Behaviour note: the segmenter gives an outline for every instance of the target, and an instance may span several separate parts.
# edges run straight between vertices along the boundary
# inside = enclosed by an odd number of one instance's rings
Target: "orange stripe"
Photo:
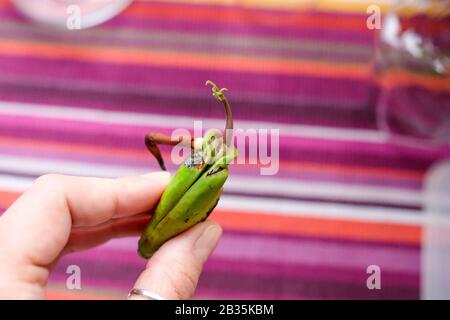
[[[319,15],[327,11],[316,10],[313,14],[310,9],[302,8],[299,10],[291,10],[287,13],[286,11],[277,11],[259,10],[252,8],[236,8],[219,6],[211,7],[177,5],[173,3],[169,5],[160,3],[154,3],[148,4],[136,2],[123,13],[124,16],[141,17],[152,19],[165,19],[176,20],[200,21],[204,23],[249,23],[255,25],[261,25],[273,27],[294,27],[341,30],[360,32],[370,32],[366,27],[366,12],[362,11],[357,15],[346,15],[344,19],[340,19],[343,15],[339,13]],[[442,32],[448,29],[448,24],[443,19],[438,21],[420,21],[420,27],[417,21],[411,21],[406,19],[403,22],[407,28],[412,27],[425,29],[429,32],[437,33]]]
[[[447,77],[443,77],[413,73],[406,70],[394,69],[396,70],[389,70],[378,76],[376,80],[381,87],[385,89],[390,89],[403,86],[419,86],[431,91],[435,91],[439,92],[450,91],[450,79]]]
[[[240,72],[244,71],[248,72],[268,74],[272,73],[290,75],[306,75],[319,77],[342,78],[347,78],[367,80],[374,78],[378,81],[379,85],[385,88],[390,88],[401,85],[418,85],[433,91],[450,91],[450,84],[448,78],[439,78],[435,76],[420,74],[397,70],[386,72],[383,76],[376,79],[369,64],[330,63],[296,59],[252,58],[236,55],[190,53],[180,52],[162,51],[100,46],[80,46],[40,42],[30,42],[0,39],[0,52],[4,55],[14,55],[26,57],[38,57],[52,59],[72,59],[103,63],[126,64],[161,67],[172,67]]]
[[[137,149],[119,148],[96,145],[91,145],[76,143],[65,143],[42,140],[33,140],[9,137],[0,136],[0,146],[7,147],[21,148],[27,150],[31,150],[35,149],[40,151],[45,150],[56,152],[61,152],[69,154],[82,154],[117,157],[118,153],[122,157],[137,160],[150,160],[150,153],[143,147],[141,151]],[[162,154],[169,154],[169,152],[165,153]]]
[[[49,288],[46,293],[46,299],[51,300],[104,300],[117,299],[121,300],[126,298],[124,296],[109,294],[96,293],[86,292],[86,290],[73,290],[63,289]]]
[[[0,208],[7,208],[12,205],[13,202],[17,200],[17,198],[22,194],[14,191],[2,190],[0,188]]]
[[[140,150],[88,145],[71,143],[71,144],[39,140],[31,140],[16,138],[4,137],[0,137],[0,146],[12,146],[30,150],[35,149],[62,152],[69,154],[78,154],[83,153],[88,155],[114,157],[120,156],[127,159],[140,160],[151,160],[149,153],[143,148]],[[378,177],[383,176],[387,178],[407,179],[419,182],[423,180],[424,172],[419,171],[384,168],[366,167],[345,165],[321,164],[296,161],[283,161],[280,161],[280,170],[298,170],[323,174],[346,174]],[[164,157],[168,157],[169,152],[162,152]]]
[[[135,3],[124,12],[124,16],[134,16],[143,17],[151,19],[176,19],[180,20],[201,21],[207,23],[213,22],[228,23],[247,23],[263,25],[274,27],[300,27],[338,29],[351,30],[359,32],[368,32],[365,20],[358,16],[346,16],[345,19],[337,19],[341,16],[336,15],[334,19],[327,16],[320,17],[316,14],[311,14],[307,11],[292,11],[287,14],[283,12],[278,13],[260,10],[224,7],[220,7],[180,6],[153,3],[150,5],[142,3]]]
[[[343,174],[360,175],[376,177],[383,176],[387,178],[395,178],[413,180],[419,182],[423,181],[424,172],[411,170],[383,168],[342,165],[311,163],[292,161],[280,161],[280,168],[287,169],[293,169],[311,172],[322,173],[332,173]]]
[[[389,223],[359,222],[361,221],[342,220],[323,218],[293,217],[289,216],[282,216],[274,214],[261,214],[248,212],[242,213],[216,209],[211,219],[219,223],[227,229],[268,233],[281,233],[295,235],[301,235],[327,237],[357,240],[392,243],[399,243],[419,245],[421,240],[421,227]]]
[[[191,6],[177,4],[173,2],[170,4],[143,1],[141,2],[136,2],[125,11],[122,16],[142,17],[150,19],[170,19],[202,21],[206,23],[214,22],[229,23],[238,23],[244,21],[248,23],[263,25],[274,27],[304,27],[325,29],[337,29],[364,32],[369,31],[365,27],[365,20],[360,18],[365,14],[365,7],[361,7],[361,10],[357,10],[358,16],[352,15],[345,16],[345,19],[338,19],[342,16],[342,12],[334,13],[334,17],[317,15],[317,12],[332,13],[331,7],[324,6],[319,8],[301,6],[294,11],[291,7],[287,15],[285,10],[281,11],[275,11],[261,10],[262,8],[238,8],[226,7],[216,4],[213,8],[200,6],[193,3],[186,3]],[[448,28],[448,24],[444,19],[437,21],[422,21],[418,22],[404,19],[405,28],[426,28],[427,32],[436,33],[445,32]],[[0,8],[14,9],[11,5],[8,0],[0,0]],[[315,10],[315,14],[311,14],[311,10]]]
[[[214,22],[229,23],[238,23],[242,22],[269,26],[274,27],[303,27],[325,29],[334,29],[349,30],[359,32],[370,32],[365,26],[365,20],[360,17],[365,17],[366,13],[362,10],[359,15],[348,15],[343,19],[339,19],[343,13],[333,13],[327,10],[316,10],[311,14],[311,8],[300,7],[298,10],[289,10],[287,15],[285,10],[281,11],[275,11],[261,10],[257,8],[234,8],[221,6],[217,4],[212,8],[187,3],[191,6],[175,4],[157,3],[152,1],[151,3],[140,2],[136,2],[120,15],[122,16],[141,17],[152,19],[170,19],[202,21],[206,23]],[[404,19],[403,23],[405,28],[419,28],[431,33],[438,33],[445,32],[448,28],[448,22],[443,19],[435,21],[420,21]],[[7,8],[14,11],[8,0],[0,0],[0,8]],[[332,13],[335,17],[327,15],[320,16],[320,12],[327,13]]]
[[[337,238],[378,242],[415,244],[416,245],[420,244],[421,236],[421,230],[420,226],[413,226],[390,223],[382,223],[366,222],[325,218],[314,218],[294,216],[284,216],[276,213],[264,214],[260,214],[256,212],[241,212],[228,210],[216,209],[213,214],[212,219],[220,223],[225,229],[266,233],[280,233],[294,235],[300,235]],[[0,190],[0,207],[8,207],[20,194],[16,193]]]
[[[367,79],[371,73],[370,66],[366,64],[331,63],[294,59],[283,59],[255,57],[251,58],[232,54],[216,54],[188,53],[180,51],[163,51],[100,46],[80,46],[56,43],[34,42],[0,39],[0,52],[4,55],[14,55],[28,57],[37,57],[53,59],[73,59],[104,63],[127,64],[162,67],[172,67],[243,72],[284,74],[289,75],[298,75],[305,74],[313,76],[319,76],[345,78]]]

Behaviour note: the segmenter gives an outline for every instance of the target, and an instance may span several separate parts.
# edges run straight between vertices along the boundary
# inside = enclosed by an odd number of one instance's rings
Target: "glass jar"
[[[378,33],[376,39],[376,72],[381,90],[376,108],[378,127],[387,133],[389,138],[398,143],[424,147],[450,146],[450,0],[397,0],[382,19],[382,28]]]

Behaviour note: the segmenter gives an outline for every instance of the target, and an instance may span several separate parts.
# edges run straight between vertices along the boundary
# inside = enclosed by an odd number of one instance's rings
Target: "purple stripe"
[[[64,37],[47,37],[50,35],[57,35],[34,28],[23,28],[24,24],[4,30],[0,30],[0,37],[8,39],[23,40],[34,42],[43,41],[49,41],[56,44],[67,43],[71,45],[84,45],[132,47],[138,49],[158,49],[199,53],[215,54],[220,53],[239,54],[243,56],[251,55],[257,57],[280,58],[322,60],[361,63],[366,63],[371,59],[372,54],[369,50],[361,52],[350,52],[334,51],[318,45],[313,50],[309,50],[285,46],[272,46],[264,45],[244,46],[234,43],[221,41],[209,42],[180,41],[176,39],[156,39],[141,37],[127,37],[127,32],[116,33],[114,29],[104,29],[112,32],[101,34],[97,34],[90,29],[82,34],[76,33],[64,34]]]
[[[277,263],[281,265],[302,265],[312,267],[316,266],[342,268],[357,270],[366,270],[367,266],[374,264],[387,272],[396,272],[406,274],[416,274],[420,272],[420,250],[413,246],[402,246],[383,244],[368,244],[363,242],[341,241],[334,241],[334,239],[317,239],[302,237],[291,237],[263,234],[230,232],[226,230],[214,254],[217,259],[237,260],[243,263]],[[96,256],[102,255],[116,261],[132,262],[135,258],[134,254],[137,243],[137,238],[129,238],[112,241],[106,244]],[[79,253],[80,258],[84,253]]]
[[[200,299],[208,299],[239,300],[298,300],[319,300],[322,298],[319,296],[304,296],[296,294],[296,295],[283,294],[283,296],[274,297],[273,294],[263,292],[259,291],[250,292],[246,292],[230,290],[226,290],[215,288],[207,288],[201,287],[196,290],[195,298]]]
[[[348,268],[340,266],[336,267],[332,265],[318,263],[314,265],[304,264],[300,263],[290,266],[283,261],[275,263],[272,269],[268,268],[265,261],[253,261],[246,259],[229,258],[230,264],[234,263],[234,268],[228,268],[224,266],[219,270],[207,266],[206,270],[216,271],[227,271],[241,275],[247,275],[252,272],[256,276],[288,278],[293,281],[297,281],[310,278],[328,281],[354,283],[363,277],[367,279],[366,268],[370,265],[365,265],[358,268]],[[99,252],[91,258],[84,255],[68,256],[64,258],[69,263],[81,264],[85,262],[92,264],[97,262],[99,269],[102,269],[101,265],[106,263],[119,271],[125,269],[130,270],[130,267],[125,267],[122,265],[133,266],[137,269],[143,270],[141,266],[135,262],[130,262],[130,260],[139,259],[134,251],[128,251],[127,255],[122,254],[115,257],[113,252]],[[384,283],[388,283],[393,286],[418,286],[415,283],[419,273],[411,273],[403,271],[393,271],[380,266],[383,271]],[[339,273],[333,275],[328,273],[331,270],[338,270],[342,271],[342,275]],[[264,269],[266,271],[258,273],[254,270]],[[214,262],[218,255],[216,254],[210,261]],[[294,270],[291,274],[287,270]],[[252,254],[251,250],[248,255]],[[305,271],[309,269],[309,273]],[[403,258],[400,255],[399,259]],[[288,254],[294,254],[293,252]]]
[[[205,269],[200,279],[196,295],[199,296],[206,293],[217,297],[240,298],[244,296],[256,298],[262,297],[266,299],[312,298],[329,299],[419,299],[419,289],[412,279],[410,285],[391,283],[383,279],[383,290],[367,290],[365,279],[359,283],[340,281],[325,281],[313,278],[297,279],[276,276],[271,277],[249,274],[242,275],[231,272],[221,272]],[[101,263],[95,263],[79,260],[63,262],[63,267],[54,271],[51,277],[50,283],[65,283],[67,276],[64,267],[75,263],[83,269],[83,286],[107,288],[118,290],[124,290],[124,296],[132,286],[138,275],[143,269],[128,264],[110,265],[105,261]],[[127,270],[125,277],[123,270]],[[388,279],[395,276],[387,276]]]
[[[372,41],[373,34],[364,28],[358,31],[333,29],[316,29],[304,27],[280,27],[274,26],[256,25],[251,21],[242,20],[242,23],[215,22],[207,21],[203,22],[195,19],[189,20],[183,20],[159,19],[125,15],[121,15],[106,23],[105,26],[121,29],[127,27],[138,29],[156,29],[170,31],[182,30],[186,32],[201,33],[208,33],[216,35],[224,34],[235,35],[276,36],[288,38],[292,40],[309,39],[321,39],[325,41],[341,41],[352,42],[362,44],[370,44]],[[26,21],[13,10],[2,10],[0,13],[0,19],[5,19],[15,21]]]
[[[121,94],[98,91],[96,92],[76,91],[69,89],[34,88],[23,86],[0,84],[0,99],[4,101],[22,102],[57,105],[66,105],[72,107],[86,107],[91,109],[134,112],[149,114],[162,114],[179,116],[186,115],[199,118],[204,116],[219,118],[223,116],[221,108],[202,108],[201,106],[211,105],[211,101],[204,99],[169,98],[154,96],[134,94]],[[289,103],[282,103],[282,97],[278,103],[258,103],[242,101],[233,101],[233,108],[236,119],[255,121],[276,122],[290,124],[296,124],[330,126],[375,129],[374,113],[370,110],[363,110],[363,106],[356,110],[349,110],[339,109],[336,105],[322,106],[313,104],[316,102],[305,102],[305,104],[296,106]]]
[[[328,237],[324,236],[296,235],[280,233],[271,233],[242,231],[238,231],[226,229],[223,236],[231,238],[236,237],[244,238],[242,237],[252,238],[256,237],[258,239],[274,239],[278,241],[280,240],[288,242],[293,242],[297,241],[302,242],[313,242],[324,247],[332,243],[344,247],[351,247],[355,245],[359,247],[364,247],[368,250],[380,250],[392,248],[396,250],[415,251],[420,251],[420,245],[407,243],[393,243],[379,242],[351,239]],[[138,239],[134,237],[130,237],[126,238],[122,238],[113,240],[107,244],[101,249],[117,251],[126,251],[136,246]],[[327,223],[326,218],[325,217],[323,223]]]
[[[206,272],[229,272],[241,275],[275,276],[279,275],[280,278],[295,279],[316,279],[322,281],[335,281],[343,284],[343,282],[357,284],[365,283],[368,276],[365,270],[358,271],[344,268],[337,268],[330,266],[324,267],[318,266],[292,265],[273,263],[260,262],[236,263],[236,260],[230,260],[215,258],[213,257],[206,263],[204,268]],[[402,286],[419,287],[419,274],[410,274],[391,272],[387,272],[383,274],[383,284],[389,287],[401,285]]]
[[[55,151],[39,148],[24,148],[13,146],[0,147],[0,154],[18,156],[71,161],[89,162],[90,163],[122,166],[140,168],[145,168],[149,171],[155,170],[159,170],[159,167],[149,154],[145,151],[142,152],[143,157],[136,157],[122,156],[119,151],[113,156],[106,156],[99,154],[84,154],[80,152],[71,153],[67,153],[63,151]],[[373,176],[361,174],[356,175],[351,173],[317,172],[309,172],[306,170],[294,170],[282,168],[277,174],[277,178],[281,178],[298,179],[304,181],[333,182],[349,184],[364,184],[374,186],[385,186],[416,190],[420,190],[422,186],[422,181],[415,179],[401,178],[393,176]],[[233,166],[233,174],[244,176],[259,176],[260,172],[259,168]],[[167,164],[169,170],[175,171],[178,167],[169,162]],[[72,146],[75,150],[77,146]]]
[[[383,271],[383,294],[376,294],[366,288],[366,277],[365,268],[357,271],[349,277],[354,279],[339,278],[339,272],[334,275],[338,278],[332,279],[322,278],[316,274],[305,274],[299,278],[293,278],[279,272],[273,276],[259,273],[244,273],[233,270],[217,270],[207,265],[201,277],[199,284],[199,292],[204,289],[213,290],[211,289],[230,291],[239,294],[243,292],[256,294],[261,291],[266,295],[272,295],[276,298],[282,298],[286,295],[293,296],[308,296],[326,298],[362,298],[366,299],[375,298],[416,298],[419,292],[417,275],[409,277],[400,275],[403,280],[399,282],[396,273],[392,274],[387,271]],[[143,261],[131,263],[120,261],[111,261],[98,252],[89,258],[72,256],[63,258],[55,269],[51,277],[51,282],[59,282],[67,280],[66,267],[71,264],[77,264],[83,271],[83,285],[107,287],[117,289],[125,289],[130,288],[139,274],[144,268]],[[243,263],[238,261],[228,263],[237,268]],[[351,272],[347,270],[343,272],[348,276]],[[138,259],[136,253],[131,253]],[[277,270],[282,271],[282,265]],[[302,267],[296,271],[303,271]],[[126,274],[122,270],[127,270]]]
[[[235,291],[238,295],[242,292],[256,293],[263,292],[265,296],[270,294],[272,299],[285,299],[285,296],[304,296],[314,298],[319,297],[322,299],[419,299],[420,295],[420,291],[418,287],[400,286],[394,286],[386,285],[383,281],[383,290],[368,290],[366,286],[366,280],[356,284],[343,282],[325,281],[318,281],[314,279],[304,279],[297,281],[276,276],[274,277],[267,277],[254,275],[252,276],[247,275],[241,276],[228,272],[204,272],[201,277],[199,283],[199,288],[206,288],[210,290],[223,291]]]
[[[362,201],[357,199],[351,200],[346,200],[330,198],[328,197],[324,198],[320,196],[302,196],[286,195],[282,195],[275,193],[272,194],[268,193],[261,193],[261,194],[249,191],[247,192],[235,192],[225,189],[224,194],[226,195],[241,196],[264,199],[277,199],[290,200],[312,202],[319,204],[336,204],[358,206],[365,206],[385,208],[406,209],[413,210],[417,210],[417,214],[420,214],[422,206],[418,205],[414,205],[400,204],[385,199],[383,203],[372,201]],[[341,187],[345,188],[344,186]]]
[[[313,240],[306,240],[302,239],[299,241],[272,238],[268,239],[264,236],[259,236],[253,235],[250,237],[242,235],[234,235],[231,237],[223,237],[217,248],[217,256],[240,261],[262,261],[271,262],[275,261],[284,264],[288,264],[295,263],[312,266],[326,266],[348,268],[360,270],[366,270],[367,266],[374,264],[380,266],[381,270],[409,273],[418,273],[420,270],[420,252],[416,249],[412,249],[389,247],[372,247],[369,249],[364,244],[344,245],[332,242],[327,244],[319,243]]]
[[[243,71],[238,73],[234,72],[210,70],[197,70],[182,69],[173,67],[169,68],[150,67],[139,65],[128,65],[125,60],[122,65],[105,63],[92,63],[83,61],[42,59],[31,56],[26,58],[6,56],[0,56],[0,67],[3,75],[9,74],[8,78],[4,79],[5,85],[17,78],[18,84],[24,83],[28,86],[35,86],[45,88],[46,84],[43,80],[55,79],[46,86],[60,88],[58,81],[68,81],[76,89],[80,86],[86,91],[95,91],[96,86],[110,94],[117,90],[123,93],[126,88],[134,89],[135,93],[143,96],[147,93],[156,94],[160,88],[179,88],[179,95],[189,91],[190,98],[194,93],[197,98],[206,99],[204,85],[205,79],[213,79],[217,82],[227,86],[233,94],[233,98],[239,101],[256,92],[273,99],[295,99],[310,99],[310,104],[314,103],[313,97],[318,100],[338,103],[341,108],[350,108],[363,105],[376,88],[370,81],[354,80],[346,78],[339,79],[305,76],[276,75],[276,79],[270,80],[267,76]],[[252,102],[249,97],[247,102]]]
[[[302,239],[296,241],[292,251],[285,252],[286,247],[279,242],[269,244],[275,240],[270,236],[261,237],[255,236],[240,238],[240,234],[233,234],[232,238],[241,245],[230,244],[237,250],[245,253],[245,258],[235,256],[222,260],[224,243],[229,237],[226,232],[210,263],[207,264],[198,291],[221,288],[238,294],[243,292],[254,293],[260,291],[280,297],[284,295],[297,296],[317,296],[323,298],[371,298],[373,294],[364,286],[367,276],[365,269],[370,264],[343,266],[337,261],[346,259],[350,261],[361,255],[358,245],[329,242]],[[83,269],[83,283],[94,286],[99,285],[114,288],[129,288],[143,268],[144,262],[135,254],[136,238],[120,240],[127,249],[117,250],[108,249],[109,245],[82,253],[73,254],[63,258],[52,277],[53,282],[66,280],[65,266],[76,263]],[[412,261],[405,257],[411,249],[404,246],[397,248],[378,245],[363,246],[366,255],[372,257],[372,264],[379,264],[383,271],[383,297],[412,298],[413,291],[417,294],[419,283],[418,274],[419,268],[418,248],[411,248],[418,256]],[[327,253],[316,247],[312,254],[318,258],[315,264],[306,263],[296,264],[286,263],[285,259],[275,259],[271,261],[254,260],[255,254],[260,257],[273,254],[273,244],[286,256],[312,255],[307,247],[313,242],[325,249]],[[342,257],[344,247],[353,252],[352,258]],[[392,271],[393,264],[403,264],[402,270]],[[263,249],[258,247],[253,240],[260,239]],[[382,256],[386,263],[379,260],[380,249],[384,252]],[[334,263],[328,264],[330,253],[334,258]],[[224,288],[222,282],[225,277],[228,284]],[[410,267],[410,263],[414,264],[414,271]],[[315,289],[320,289],[315,293]],[[126,269],[127,273],[122,272]]]
[[[277,193],[271,193],[243,192],[242,191],[236,192],[225,189],[223,195],[241,196],[254,198],[288,200],[303,201],[326,204],[342,204],[356,206],[354,207],[361,206],[379,207],[383,208],[417,210],[417,214],[422,213],[419,211],[422,207],[418,205],[412,205],[400,204],[386,200],[382,203],[378,202],[362,201],[357,199],[353,200],[347,200],[328,198],[322,198],[319,196],[315,197],[311,197],[288,195],[281,195]],[[26,174],[9,170],[7,171],[0,170],[0,175],[13,175],[11,176],[33,179],[39,178],[37,174]],[[160,170],[161,169],[155,167],[147,170],[142,170],[142,173]],[[59,172],[56,167],[51,173],[58,173],[64,174],[64,172]],[[43,172],[41,174],[49,173],[51,172]],[[115,178],[115,176],[111,176],[111,178]]]
[[[391,145],[365,143],[361,142],[333,141],[287,137],[280,136],[280,160],[293,160],[314,163],[334,163],[360,165],[368,167],[398,167],[403,169],[426,170],[436,159],[444,158],[450,154],[450,149],[441,149],[425,151],[421,149],[416,149]],[[170,134],[171,130],[138,126],[105,124],[84,122],[42,119],[14,116],[0,116],[0,135],[26,138],[83,143],[94,145],[101,145],[137,149],[142,149],[142,139],[149,130],[165,132]]]
[[[180,20],[160,19],[150,19],[143,17],[137,17],[121,16],[105,24],[106,26],[117,28],[129,27],[139,29],[161,29],[169,31],[176,30],[183,30],[187,32],[197,33],[204,32],[220,36],[221,34],[234,35],[272,36],[283,37],[295,41],[300,41],[303,39],[320,39],[323,41],[343,41],[351,43],[366,44],[371,44],[373,37],[373,33],[369,32],[363,28],[357,31],[350,30],[328,29],[316,29],[308,27],[275,27],[260,25],[256,26],[252,22],[234,23],[223,23],[205,22],[193,20],[184,21]]]

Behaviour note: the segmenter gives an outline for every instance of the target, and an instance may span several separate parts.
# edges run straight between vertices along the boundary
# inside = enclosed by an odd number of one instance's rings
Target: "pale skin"
[[[23,194],[0,218],[0,299],[45,299],[47,283],[52,267],[57,263],[59,257],[65,253],[94,247],[111,239],[139,234],[148,222],[148,215],[142,213],[151,211],[156,205],[163,191],[170,179],[170,174],[163,171],[140,176],[112,179],[88,178],[57,175],[46,175],[36,180],[32,187]],[[188,299],[193,296],[203,265],[215,248],[220,238],[222,231],[218,223],[207,221],[199,224],[165,243],[148,262],[146,267],[130,287],[146,289],[168,299]],[[135,254],[136,248],[130,248],[131,254]],[[136,295],[131,299],[140,299]]]

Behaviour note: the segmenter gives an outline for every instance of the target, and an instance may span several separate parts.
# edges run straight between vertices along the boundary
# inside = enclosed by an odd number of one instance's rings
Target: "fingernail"
[[[169,182],[171,178],[171,174],[169,172],[165,171],[162,171],[158,172],[153,172],[142,175],[140,176],[147,179],[150,179],[163,182]]]
[[[204,263],[209,257],[216,246],[222,234],[222,230],[219,225],[215,223],[211,223],[208,227],[207,226],[201,235],[195,242],[193,252],[196,257],[200,262]]]

